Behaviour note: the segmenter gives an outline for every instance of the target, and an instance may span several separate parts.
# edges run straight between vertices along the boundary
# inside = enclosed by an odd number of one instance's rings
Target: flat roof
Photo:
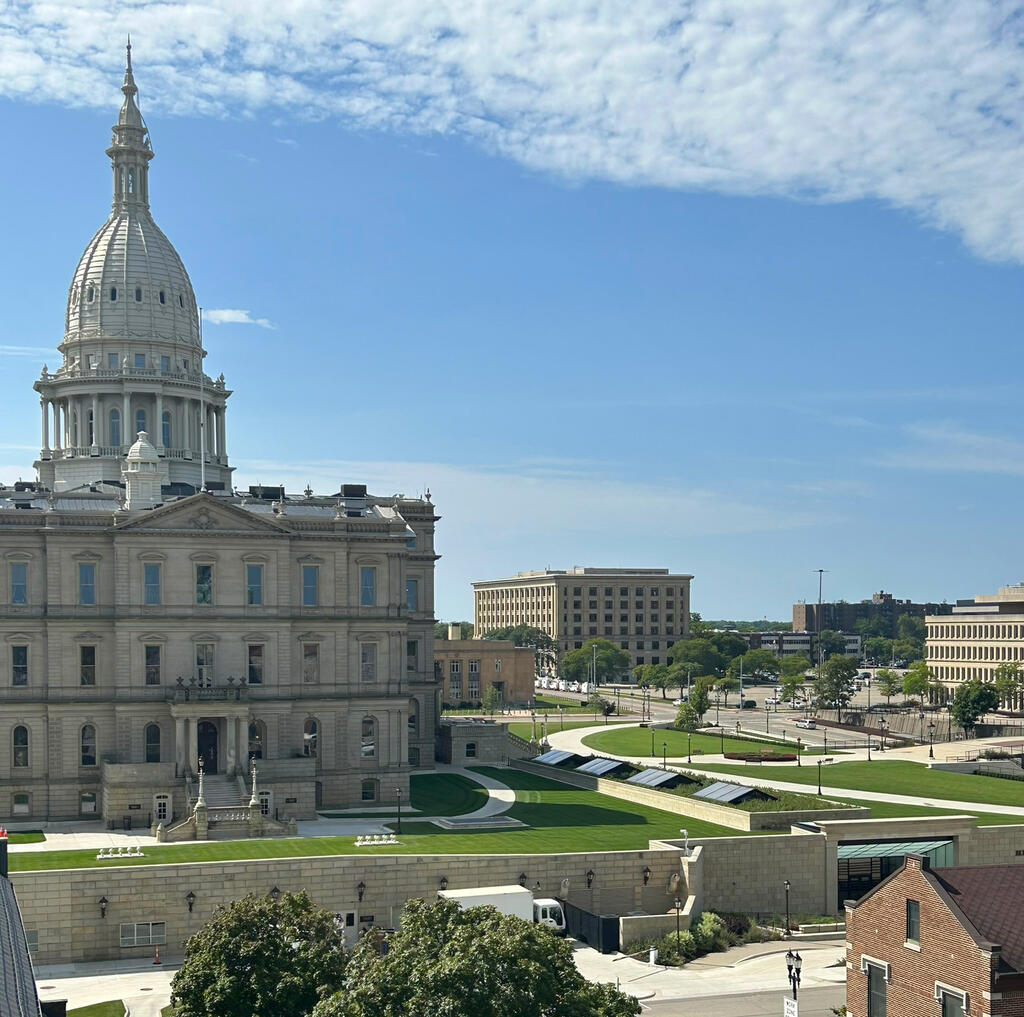
[[[838,859],[889,857],[911,854],[925,854],[953,843],[950,838],[940,840],[924,841],[908,841],[884,843],[865,843],[857,844],[843,843],[838,845],[837,854]]]
[[[531,762],[541,763],[547,765],[558,765],[567,761],[579,758],[575,753],[567,750],[551,750],[532,759]]]
[[[577,772],[581,772],[596,776],[611,772],[626,765],[624,761],[599,757],[582,764],[576,768]]]
[[[647,769],[629,778],[626,782],[646,787],[656,787],[668,783],[688,779],[676,772],[658,769]]]
[[[712,801],[727,803],[738,802],[751,795],[761,794],[770,797],[756,787],[738,785],[725,782],[716,782],[694,793],[692,797]]]

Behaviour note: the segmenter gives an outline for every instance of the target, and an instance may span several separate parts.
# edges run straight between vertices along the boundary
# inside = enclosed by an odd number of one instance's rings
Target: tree
[[[898,639],[913,640],[923,645],[927,633],[924,618],[904,614],[899,616],[897,620],[896,633]]]
[[[1007,661],[996,667],[993,673],[993,684],[1002,703],[1009,703],[1017,693],[1024,685],[1024,671],[1018,662]]]
[[[726,677],[720,679],[716,682],[715,687],[723,697],[723,704],[727,706],[730,692],[739,690],[740,686],[739,680],[732,678]]]
[[[691,685],[693,674],[699,674],[701,670],[697,662],[687,660],[683,660],[672,664],[670,668],[670,678],[669,685],[677,687],[681,696],[683,692],[684,685]]]
[[[683,703],[678,709],[674,725],[677,730],[688,732],[692,732],[697,730],[700,724],[700,720],[694,708],[688,703]]]
[[[750,648],[748,640],[734,633],[724,632],[713,632],[707,637],[716,650],[728,661],[746,653]]]
[[[856,621],[854,627],[854,631],[866,641],[870,638],[883,638],[891,636],[891,628],[888,620],[880,616],[870,618],[863,618]]]
[[[927,694],[931,678],[927,665],[924,661],[916,661],[905,673],[902,680],[902,691],[905,698],[922,700]]]
[[[960,685],[955,692],[950,709],[951,718],[966,732],[974,728],[981,717],[998,707],[999,699],[998,693],[992,685],[975,680]]]
[[[804,676],[801,674],[794,675],[785,675],[780,679],[779,690],[779,694],[782,701],[791,703],[795,702],[802,691],[804,687]]]
[[[891,638],[877,637],[871,637],[864,640],[863,647],[864,655],[866,659],[882,662],[890,662],[893,658],[893,648],[894,642]]]
[[[822,630],[818,637],[817,644],[822,656],[822,660],[827,660],[831,657],[837,655],[842,655],[845,653],[846,643],[844,636],[840,633],[830,630]]]
[[[669,656],[673,663],[680,661],[688,661],[693,663],[700,672],[706,674],[721,675],[724,670],[727,661],[708,638],[694,638],[676,642],[669,650]]]
[[[434,626],[434,639],[447,640],[449,633],[448,629],[450,625],[459,625],[462,640],[473,638],[473,623],[466,621],[454,622],[436,622]]]
[[[700,613],[691,611],[688,633],[690,639],[695,639],[705,637],[712,631],[712,627],[703,621]]]
[[[543,629],[525,624],[520,624],[490,630],[481,637],[487,640],[512,641],[516,647],[526,647],[531,646],[535,648],[535,665],[537,670],[553,669],[557,659],[557,644]]]
[[[698,720],[702,721],[710,706],[710,700],[708,691],[709,685],[712,679],[705,677],[698,680],[693,684],[688,703],[694,711],[697,716]]]
[[[890,668],[881,668],[876,672],[875,685],[877,691],[886,697],[888,706],[890,702],[891,696],[902,690],[902,677],[894,670]]]
[[[827,660],[823,666],[821,676],[815,683],[819,706],[835,707],[841,720],[841,710],[848,704],[854,693],[854,679],[857,672],[857,665],[855,661],[844,656],[834,655]]]
[[[632,673],[638,686],[644,688],[650,685],[650,680],[649,676],[652,665],[637,665],[632,668]]]
[[[374,935],[364,935],[350,957],[345,990],[319,1003],[312,1017],[529,1017],[637,1017],[641,1010],[636,1000],[610,986],[587,982],[575,967],[570,941],[557,937],[546,927],[499,913],[493,907],[461,908],[456,902],[412,900],[404,906],[399,929],[388,937],[386,952],[382,952]]]
[[[811,666],[807,657],[802,654],[795,654],[781,658],[780,667],[782,676],[790,676],[797,675],[802,679]]]
[[[583,682],[592,680],[592,666],[596,657],[597,680],[602,683],[619,679],[628,671],[630,664],[630,654],[607,639],[596,638],[586,641],[581,648],[569,651],[562,657],[562,672],[568,680]]]
[[[481,702],[482,710],[491,715],[492,715],[503,706],[503,698],[501,694],[494,685],[488,685],[483,694]]]
[[[894,659],[902,661],[912,662],[923,658],[924,654],[924,647],[922,642],[910,639],[898,639],[893,642],[892,653]]]
[[[728,666],[727,673],[731,678],[739,674],[739,664],[742,660],[742,668],[744,676],[750,678],[772,679],[779,676],[781,669],[780,661],[771,651],[764,649],[753,649],[732,660]]]
[[[614,701],[604,698],[595,688],[590,694],[587,700],[587,706],[594,711],[595,717],[599,712],[607,718],[615,711],[615,705]]]
[[[176,1017],[272,1017],[309,1015],[320,998],[342,987],[346,962],[342,935],[331,913],[315,905],[304,892],[297,894],[283,893],[277,901],[251,894],[218,909],[211,920],[186,942],[183,964],[173,978],[171,999]]]
[[[650,665],[649,682],[654,688],[661,690],[663,700],[667,698],[667,689],[675,682],[668,666],[663,664]]]

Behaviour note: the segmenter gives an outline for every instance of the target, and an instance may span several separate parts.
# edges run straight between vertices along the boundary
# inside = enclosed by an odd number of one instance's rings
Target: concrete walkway
[[[978,812],[1024,816],[1024,807],[921,797],[827,786],[827,766],[823,766],[823,796],[933,807],[974,814]],[[651,766],[661,766],[661,756],[647,757],[626,756],[598,751],[582,742],[585,737],[606,730],[602,725],[549,734],[549,742],[553,748],[570,750],[585,755],[597,754]],[[755,775],[717,774],[709,771],[708,775],[739,784],[772,788],[806,794],[816,792],[816,786],[764,778]],[[884,752],[873,751],[872,758],[877,761],[892,760],[909,760],[927,763],[928,746],[916,746],[903,749],[888,749]],[[737,761],[728,759],[719,754],[703,754],[688,763],[685,757],[669,757],[668,761],[672,766],[701,771],[703,763],[737,765]],[[972,751],[1002,740],[997,738],[956,743],[961,752]],[[837,758],[839,762],[866,760],[867,750],[857,750]],[[816,766],[816,756],[804,757],[803,768]],[[798,765],[794,762],[771,765],[794,768]]]
[[[36,982],[40,1000],[45,1001],[67,999],[69,1010],[111,1000],[122,1000],[128,1005],[132,1017],[159,1017],[161,1009],[170,1003],[170,982],[177,969],[176,965],[152,965],[152,957],[145,960],[120,961],[40,967],[36,969]]]

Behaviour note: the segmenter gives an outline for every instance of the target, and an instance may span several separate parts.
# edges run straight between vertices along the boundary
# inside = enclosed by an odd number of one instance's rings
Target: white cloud
[[[953,422],[911,424],[903,430],[909,440],[904,447],[892,450],[878,460],[878,465],[906,470],[917,470],[933,472],[976,473],[1024,476],[1024,443],[1017,440],[967,430]]]
[[[203,321],[212,324],[239,324],[256,325],[270,330],[274,327],[267,318],[253,318],[248,310],[240,309],[203,309]]]
[[[0,345],[0,356],[7,356],[30,357],[37,358],[43,356],[50,356],[54,354],[53,348],[41,348],[24,346],[8,345]]]
[[[516,0],[427,2],[414,0],[253,4],[237,0],[62,0],[25,0],[7,7],[0,33],[0,96],[108,108],[117,100],[119,41],[131,30],[145,109],[207,115],[265,111],[272,117],[337,118],[357,126],[422,134],[459,134],[529,166],[573,178],[752,194],[780,194],[823,200],[877,199],[911,211],[933,225],[958,232],[973,249],[990,258],[1024,259],[1024,147],[1019,112],[1024,104],[1024,20],[1013,0],[883,3],[849,0],[697,0],[675,5],[659,0]]]

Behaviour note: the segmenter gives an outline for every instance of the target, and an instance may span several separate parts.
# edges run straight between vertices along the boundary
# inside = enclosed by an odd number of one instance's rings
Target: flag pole
[[[200,447],[201,457],[200,461],[201,481],[201,491],[206,492],[206,482],[205,459],[206,450],[205,433],[206,427],[205,420],[206,416],[204,382],[205,376],[204,358],[205,352],[203,345],[203,310],[200,306],[199,311],[200,366]]]

